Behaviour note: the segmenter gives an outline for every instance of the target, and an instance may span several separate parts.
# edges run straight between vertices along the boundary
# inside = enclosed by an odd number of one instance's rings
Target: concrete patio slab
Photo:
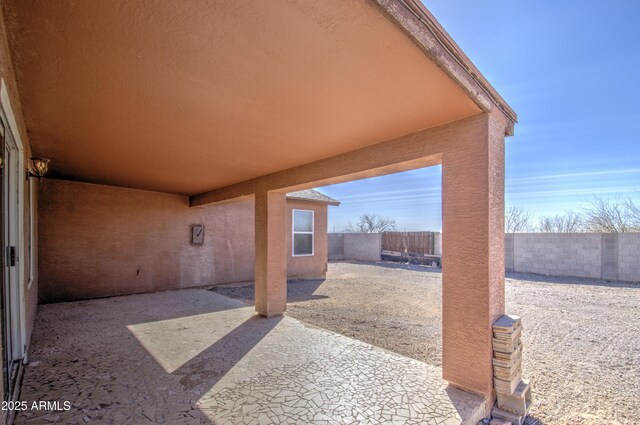
[[[26,368],[20,399],[31,405],[33,401],[59,401],[62,410],[29,410],[18,413],[15,424],[77,423],[160,424],[378,423],[435,424],[476,423],[484,411],[484,399],[447,386],[440,369],[322,329],[311,327],[288,316],[266,319],[255,316],[253,307],[209,291],[195,289],[39,306],[29,364]],[[64,401],[70,402],[72,408],[64,410]]]

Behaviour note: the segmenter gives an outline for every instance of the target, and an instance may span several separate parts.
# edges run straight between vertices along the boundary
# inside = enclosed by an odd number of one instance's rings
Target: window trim
[[[17,249],[17,266],[15,272],[15,277],[17,284],[14,293],[11,297],[12,308],[11,327],[14,349],[15,360],[20,359],[27,361],[26,340],[26,323],[25,292],[27,288],[23,263],[25,245],[24,218],[24,192],[26,172],[25,165],[25,151],[24,146],[11,104],[5,80],[0,77],[0,114],[6,126],[5,130],[11,134],[12,148],[16,150],[17,183],[17,213],[11,226],[18,230],[14,243]]]
[[[292,230],[291,247],[292,257],[309,257],[315,255],[315,210],[296,209],[292,209]],[[311,254],[295,254],[295,234],[311,234]],[[311,213],[312,221],[311,219],[312,226],[311,231],[295,231],[295,211],[307,212]]]

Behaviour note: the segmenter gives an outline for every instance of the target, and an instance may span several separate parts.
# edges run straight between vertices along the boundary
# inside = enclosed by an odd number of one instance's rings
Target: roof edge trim
[[[419,0],[371,0],[397,25],[412,38],[419,48],[467,92],[479,107],[485,112],[489,112],[495,104],[512,123],[517,123],[517,114],[507,103],[476,67],[435,18]]]

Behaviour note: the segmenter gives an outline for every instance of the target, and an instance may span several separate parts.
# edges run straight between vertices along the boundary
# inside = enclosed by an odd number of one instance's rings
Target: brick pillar
[[[286,311],[286,301],[287,283],[286,278],[287,266],[286,243],[286,194],[274,192],[258,191],[255,195],[255,307],[258,314],[267,317],[280,315]]]
[[[492,360],[492,323],[504,313],[504,141],[506,125],[505,119],[498,111],[478,116],[463,123],[443,152],[442,164],[443,242],[443,377],[453,385],[493,398]]]

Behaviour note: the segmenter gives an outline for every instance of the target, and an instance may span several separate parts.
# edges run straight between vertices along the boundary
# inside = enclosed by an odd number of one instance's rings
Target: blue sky
[[[602,197],[631,197],[640,201],[640,24],[640,1],[563,0],[558,2],[498,0],[487,1],[467,0],[423,0],[429,9],[491,83],[518,113],[519,121],[514,136],[506,140],[506,204],[528,208],[535,216],[560,214],[569,209],[578,210],[595,195]],[[360,213],[373,212],[395,218],[401,230],[441,230],[441,180],[439,166],[398,174],[319,188],[323,192],[341,201],[343,205],[329,209],[329,229],[339,231],[358,220]]]

